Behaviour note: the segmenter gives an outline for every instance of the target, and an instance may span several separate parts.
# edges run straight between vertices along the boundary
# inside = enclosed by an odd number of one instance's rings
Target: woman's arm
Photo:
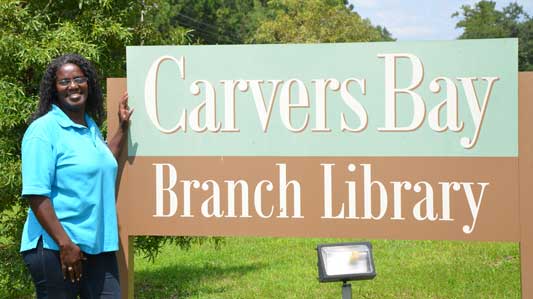
[[[119,119],[119,125],[117,130],[113,136],[108,143],[108,146],[111,151],[116,159],[118,160],[125,140],[125,136],[129,125],[129,121],[134,109],[129,110],[128,103],[128,94],[124,93],[119,103],[118,115]]]
[[[60,255],[61,267],[65,278],[69,278],[73,282],[80,279],[82,275],[82,266],[81,261],[85,259],[83,253],[77,245],[73,243],[69,236],[66,233],[59,221],[52,206],[50,199],[44,196],[35,195],[26,196],[30,202],[30,206],[38,221],[45,230],[54,240],[60,249]]]

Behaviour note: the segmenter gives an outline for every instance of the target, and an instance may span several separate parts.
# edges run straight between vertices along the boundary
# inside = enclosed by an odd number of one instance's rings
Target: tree
[[[156,27],[165,32],[174,30],[168,28],[188,28],[192,43],[209,44],[277,43],[282,42],[301,42],[303,38],[308,42],[360,41],[377,40],[393,40],[386,28],[378,26],[374,28],[368,20],[362,19],[353,9],[354,7],[345,0],[296,1],[236,0],[173,0],[161,1],[153,5],[147,5],[147,10],[158,10],[157,17],[149,22],[157,23]],[[272,38],[273,35],[284,35],[283,39]],[[159,39],[158,43],[164,43],[168,38]],[[374,35],[371,39],[364,34]]]
[[[149,10],[158,11],[150,22],[155,22],[160,32],[171,32],[176,28],[187,28],[192,43],[205,44],[243,44],[246,38],[256,27],[256,19],[254,19],[254,15],[257,10],[266,5],[266,0],[172,0],[168,1],[160,1],[147,6]],[[169,39],[165,38],[157,41],[166,43]]]
[[[384,28],[372,26],[369,20],[361,18],[358,14],[345,5],[345,1],[330,0],[326,1],[316,0],[303,1],[293,0],[274,0],[268,2],[267,11],[264,15],[260,25],[249,41],[256,43],[324,43],[357,41],[366,42],[371,41],[392,40],[389,32]]]
[[[451,16],[459,18],[455,28],[461,28],[465,31],[458,38],[463,39],[498,38],[514,37],[519,39],[519,49],[518,58],[520,71],[533,70],[533,19],[522,9],[524,8],[516,3],[511,3],[501,10],[496,10],[496,2],[483,0],[476,3],[473,7],[469,5],[463,5],[460,10]]]
[[[533,19],[530,18],[529,20],[524,22],[519,25],[519,30],[518,34],[519,42],[519,71],[533,71]]]

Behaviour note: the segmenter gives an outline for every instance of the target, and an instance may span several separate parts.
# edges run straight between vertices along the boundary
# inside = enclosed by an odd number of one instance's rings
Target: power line
[[[218,27],[211,24],[205,23],[187,15],[182,13],[178,12],[178,15],[190,20],[196,23],[201,24],[207,27],[211,27],[211,28],[216,30],[220,29]]]
[[[182,13],[178,12],[177,14],[179,22],[182,25],[189,27],[201,33],[203,33],[209,36],[209,35],[217,42],[221,40],[221,37],[225,37],[229,39],[230,42],[236,43],[240,41],[237,37],[224,31],[225,35],[219,34],[220,27],[210,24],[201,21],[197,19]],[[202,28],[198,26],[193,25],[191,22],[202,25],[209,28],[216,30],[214,31],[210,30],[206,28]],[[187,21],[183,20],[186,19]]]

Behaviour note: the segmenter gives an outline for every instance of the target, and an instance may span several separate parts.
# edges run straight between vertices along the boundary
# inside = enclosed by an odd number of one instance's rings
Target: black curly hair
[[[56,82],[56,73],[64,64],[73,64],[77,65],[88,79],[88,97],[86,107],[86,111],[100,127],[105,117],[105,113],[103,103],[103,95],[98,80],[98,75],[96,70],[88,60],[79,54],[66,54],[56,58],[49,64],[44,73],[40,84],[39,101],[38,107],[32,116],[31,121],[33,121],[49,112],[52,108],[52,104],[56,103],[57,99]]]

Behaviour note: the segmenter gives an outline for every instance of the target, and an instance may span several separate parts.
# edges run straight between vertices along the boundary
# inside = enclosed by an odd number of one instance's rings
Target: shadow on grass
[[[219,294],[225,292],[227,288],[237,281],[236,277],[240,277],[249,272],[256,271],[266,266],[266,264],[260,263],[233,266],[229,265],[217,265],[211,262],[207,262],[202,265],[176,265],[158,268],[155,270],[149,270],[135,271],[135,298],[177,298],[196,297],[200,295],[204,295],[208,297],[218,297],[214,294]],[[217,286],[209,282],[217,280]],[[228,281],[225,283],[219,284],[222,281]]]

